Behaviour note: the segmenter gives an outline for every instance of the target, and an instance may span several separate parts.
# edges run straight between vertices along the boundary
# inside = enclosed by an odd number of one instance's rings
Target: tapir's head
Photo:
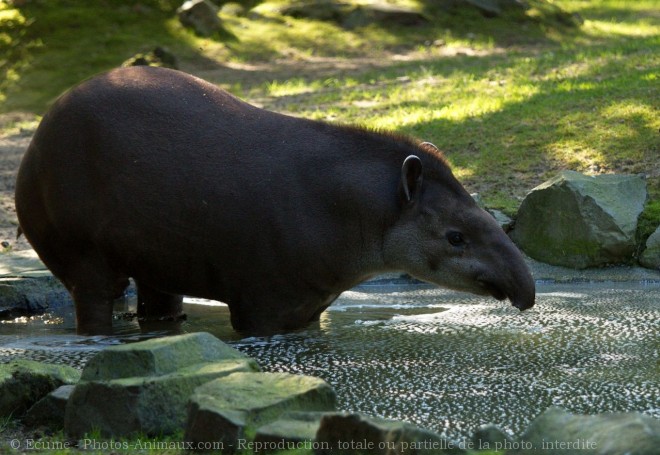
[[[479,207],[473,199],[454,177],[442,156],[431,144],[420,144],[420,153],[408,157],[401,163],[401,174],[398,199],[399,207],[398,219],[385,235],[384,256],[388,266],[405,271],[422,280],[452,289],[483,295],[491,295],[499,300],[509,298],[513,306],[523,311],[533,306],[535,299],[535,283],[521,254],[492,216]]]

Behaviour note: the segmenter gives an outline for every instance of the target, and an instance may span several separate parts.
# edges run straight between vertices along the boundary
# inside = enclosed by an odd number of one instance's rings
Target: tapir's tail
[[[16,240],[18,240],[23,233],[22,227],[19,224],[19,228],[18,226],[17,231]]]

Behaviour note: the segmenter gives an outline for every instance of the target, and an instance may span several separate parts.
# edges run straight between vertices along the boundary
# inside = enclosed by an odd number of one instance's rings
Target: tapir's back
[[[360,192],[379,194],[363,172],[350,177],[359,183],[351,183],[338,168],[349,167],[346,156],[355,155],[349,130],[274,113],[249,105],[209,83],[177,71],[145,67],[119,69],[88,80],[63,95],[43,119],[22,162],[17,181],[16,204],[21,229],[47,265],[66,284],[93,267],[118,278],[119,283],[101,286],[121,288],[125,277],[152,283],[163,291],[232,301],[232,289],[253,287],[256,279],[264,286],[290,286],[271,272],[302,278],[300,269],[313,276],[320,252],[335,245],[350,246],[355,234],[346,228],[347,216],[354,216]],[[380,184],[398,177],[396,166],[371,177]],[[346,264],[347,259],[337,253],[336,264]],[[371,203],[368,210],[378,210],[377,204]],[[328,256],[325,267],[333,261]]]
[[[268,131],[250,135],[250,124],[259,123],[267,130],[269,122],[263,116],[277,116],[249,105],[206,82],[180,72],[155,68],[137,67],[113,71],[84,82],[62,96],[43,119],[21,164],[16,184],[16,207],[21,229],[47,265],[66,283],[70,276],[80,273],[70,266],[92,250],[113,268],[131,276],[189,261],[192,256],[203,259],[215,248],[232,247],[240,242],[228,240],[234,230],[225,220],[229,217],[248,216],[242,206],[250,203],[251,180],[258,180],[269,166],[253,151],[268,140]],[[183,274],[168,279],[174,287]],[[243,197],[241,202],[231,196],[239,194]]]
[[[288,117],[258,109],[201,80],[180,72],[146,67],[135,67],[114,71],[84,82],[61,97],[43,119],[22,162],[17,181],[16,202],[20,223],[29,239],[45,220],[64,231],[75,231],[89,222],[102,226],[123,222],[163,223],[163,204],[168,208],[167,220],[174,225],[193,212],[208,210],[202,204],[219,204],[215,197],[242,193],[243,197],[268,174],[286,166],[288,153],[280,147],[276,157],[268,153],[276,136],[286,134]],[[232,198],[222,200],[223,210],[231,210]]]
[[[138,315],[144,319],[180,318],[183,294],[228,302],[234,327],[264,333],[302,327],[314,320],[343,291],[371,275],[386,270],[404,270],[433,283],[510,299],[521,310],[534,303],[534,283],[519,252],[488,214],[481,210],[456,180],[438,150],[404,137],[295,118],[256,108],[193,76],[167,69],[138,67],[114,70],[83,83],[60,98],[41,122],[21,165],[16,186],[16,208],[21,228],[43,261],[67,287],[75,300],[78,331],[100,333],[112,326],[112,300],[123,292],[130,276],[138,286]]]

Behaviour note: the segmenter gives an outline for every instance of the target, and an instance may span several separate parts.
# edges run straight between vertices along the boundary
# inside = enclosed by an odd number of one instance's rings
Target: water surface
[[[323,316],[318,326],[294,333],[261,338],[242,338],[231,329],[226,306],[186,303],[188,319],[179,329],[184,332],[209,331],[257,360],[264,370],[309,374],[325,378],[337,391],[340,409],[408,421],[433,430],[459,441],[481,424],[494,423],[511,434],[519,434],[532,419],[549,406],[557,405],[578,413],[596,413],[610,411],[640,411],[660,419],[660,284],[563,284],[538,286],[537,306],[523,313],[503,302],[419,285],[395,286],[362,286],[345,293]],[[71,307],[55,313],[0,323],[0,362],[19,357],[82,366],[89,357],[105,346],[164,335],[166,330],[142,334],[135,320],[115,320],[117,335],[110,337],[76,337]]]

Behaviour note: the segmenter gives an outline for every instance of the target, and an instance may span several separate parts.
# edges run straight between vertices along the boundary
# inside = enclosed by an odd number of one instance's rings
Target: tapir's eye
[[[448,240],[451,245],[456,246],[461,246],[465,244],[465,241],[463,236],[460,232],[456,231],[449,231],[446,235]]]

